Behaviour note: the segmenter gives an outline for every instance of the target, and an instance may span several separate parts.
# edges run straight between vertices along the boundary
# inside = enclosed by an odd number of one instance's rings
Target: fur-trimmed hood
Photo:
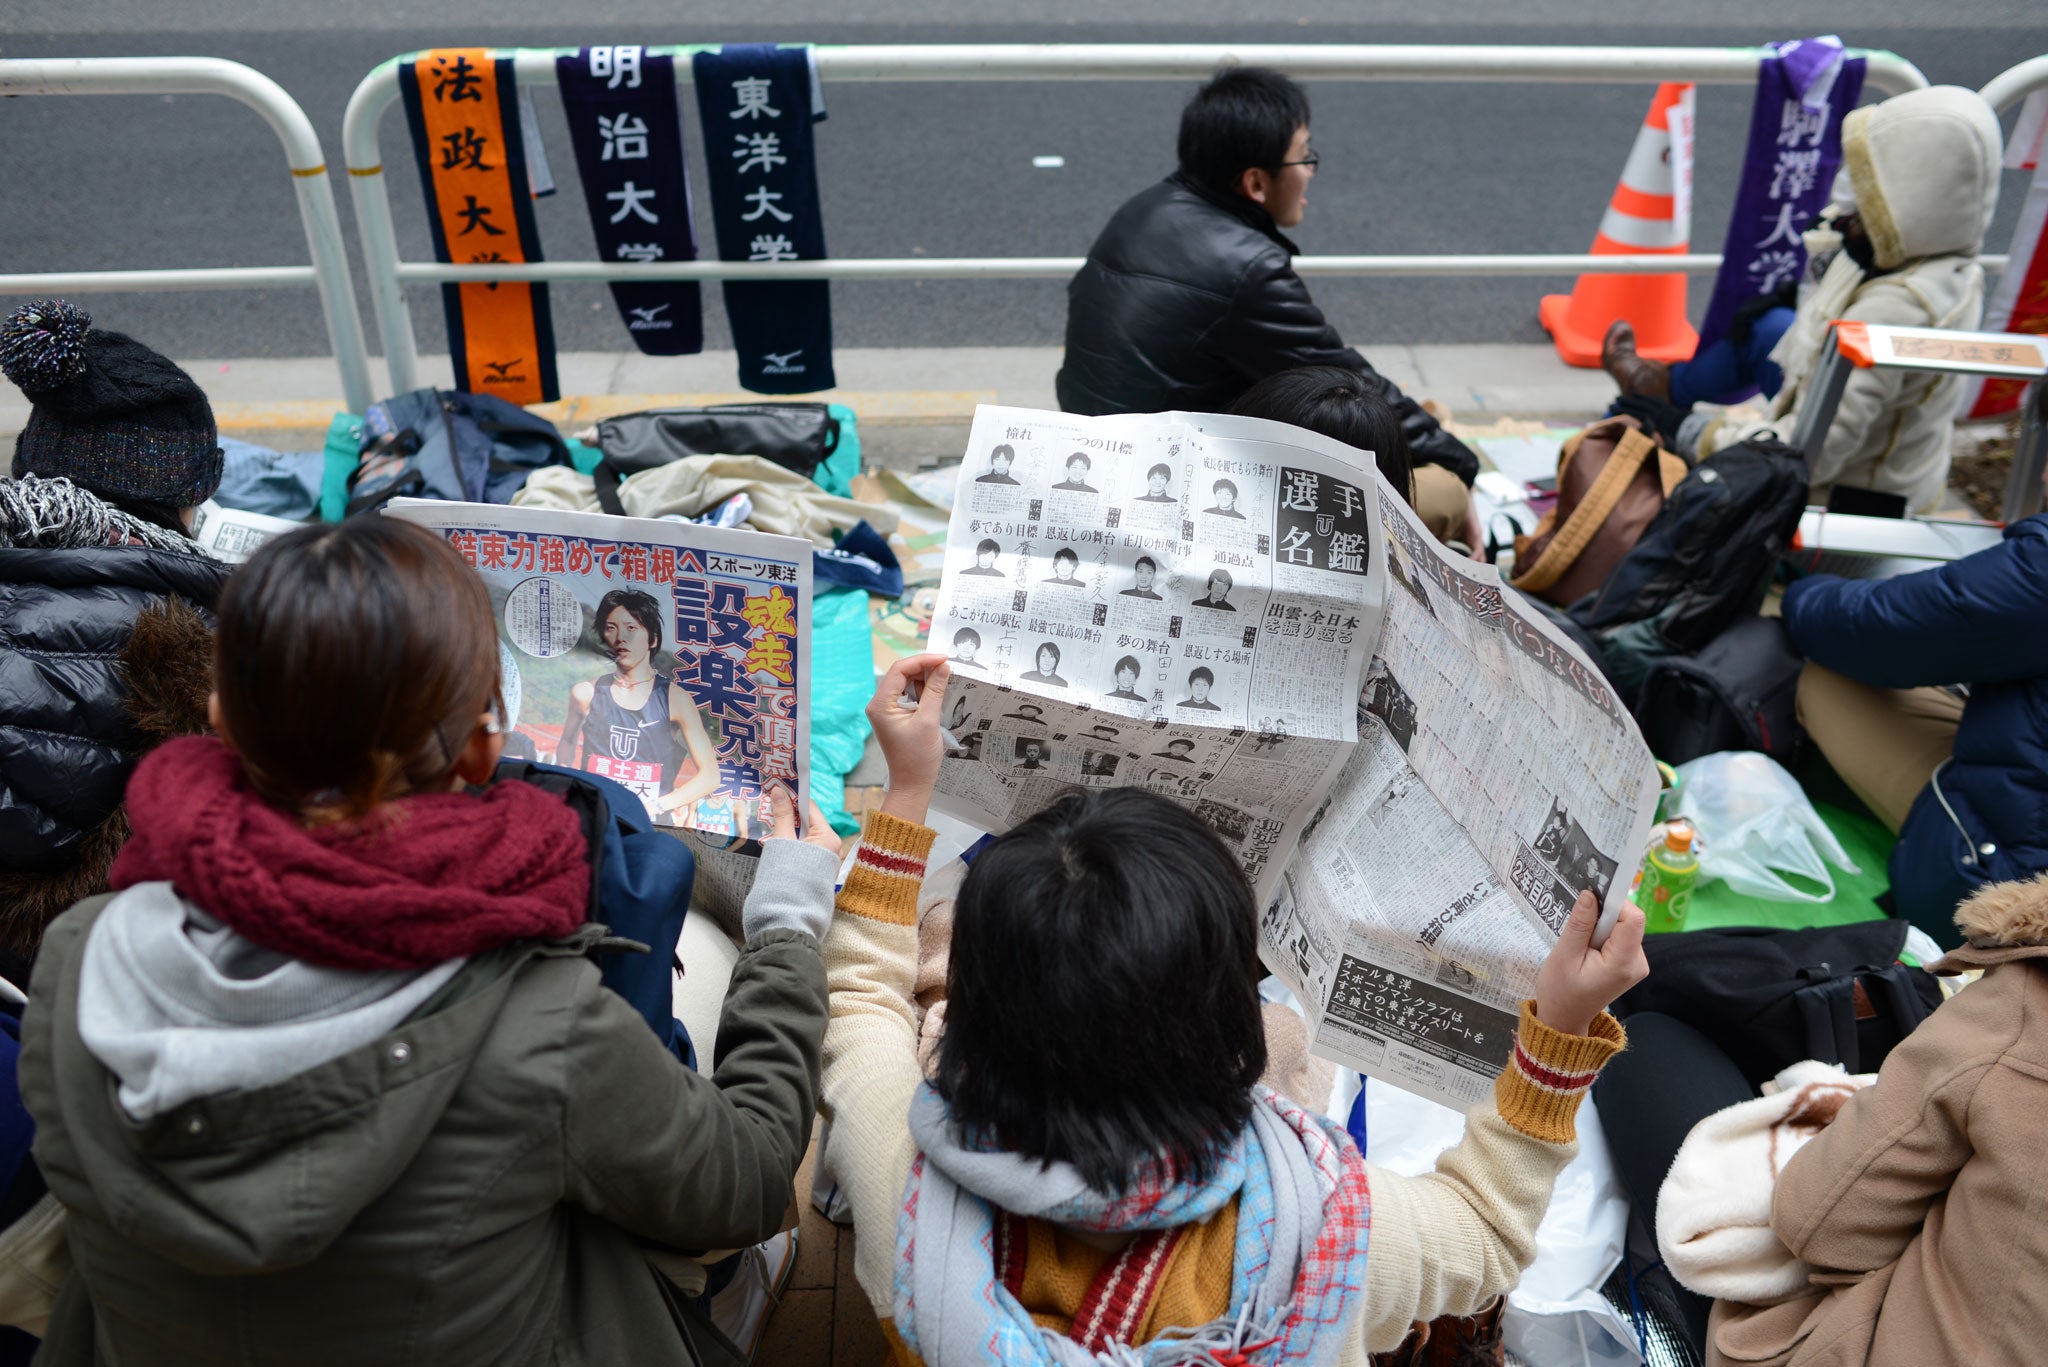
[[[1957,909],[1954,920],[1968,942],[1941,962],[1959,968],[1985,967],[2022,958],[2048,957],[2048,873],[2030,879],[1992,884],[1981,888]]]
[[[1849,113],[1843,123],[1844,163],[1856,192],[1858,211],[1873,244],[1878,265],[1888,271],[1915,259],[1944,254],[1975,255],[1995,212],[2000,181],[2002,138],[1997,116],[1975,91],[1945,86],[1911,91]]]

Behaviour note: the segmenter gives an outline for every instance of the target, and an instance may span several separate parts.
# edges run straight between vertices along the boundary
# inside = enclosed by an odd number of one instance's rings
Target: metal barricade
[[[251,107],[266,120],[284,148],[311,256],[308,266],[17,273],[0,274],[0,294],[210,290],[312,285],[318,289],[346,403],[359,413],[373,400],[365,336],[352,285],[334,194],[318,137],[303,110],[274,80],[240,63],[210,57],[152,57],[146,58],[0,59],[0,96],[41,95],[208,94],[225,96]]]
[[[889,82],[910,81],[1201,80],[1223,65],[1252,62],[1310,80],[1464,82],[1611,83],[1681,81],[1708,84],[1753,83],[1764,48],[1693,48],[1383,45],[1031,45],[823,46],[815,49],[819,76],[828,81]],[[342,138],[370,288],[393,388],[401,392],[419,385],[416,341],[403,284],[497,280],[614,281],[766,279],[1066,279],[1080,268],[1084,258],[865,258],[763,263],[711,261],[623,264],[594,261],[553,261],[512,264],[409,263],[399,259],[378,140],[381,121],[398,94],[398,68],[410,55],[381,64],[360,82],[348,105]],[[1302,276],[1548,275],[1718,270],[1719,254],[1657,255],[1497,254],[1301,256],[1293,264]],[[1924,87],[1928,81],[1912,63],[1887,51],[1857,51],[1868,60],[1867,84],[1888,94]],[[553,84],[557,57],[574,49],[494,50],[513,61],[521,85]],[[662,45],[648,51],[685,58],[698,48]],[[678,81],[690,79],[687,61],[677,64]]]

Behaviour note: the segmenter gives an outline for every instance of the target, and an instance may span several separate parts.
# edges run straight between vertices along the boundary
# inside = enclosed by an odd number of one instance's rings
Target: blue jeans
[[[1767,396],[1775,396],[1783,384],[1783,370],[1768,357],[1796,317],[1794,309],[1776,306],[1755,318],[1748,336],[1739,344],[1725,337],[1697,351],[1691,360],[1674,363],[1670,368],[1670,402],[1682,410],[1700,402],[1726,405],[1740,402],[1759,390]]]

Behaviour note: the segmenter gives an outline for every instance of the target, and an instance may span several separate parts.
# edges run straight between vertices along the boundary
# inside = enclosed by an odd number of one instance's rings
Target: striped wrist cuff
[[[1605,1011],[1595,1019],[1586,1036],[1567,1035],[1552,1029],[1536,1018],[1533,1002],[1524,1002],[1511,1062],[1496,1081],[1496,1105],[1503,1118],[1520,1131],[1544,1142],[1563,1144],[1576,1139],[1575,1117],[1580,1101],[1608,1059],[1625,1047],[1626,1037],[1619,1023]]]
[[[837,904],[839,910],[883,922],[905,925],[916,925],[918,896],[925,872],[926,860],[937,835],[932,829],[876,811],[868,815],[865,830]]]

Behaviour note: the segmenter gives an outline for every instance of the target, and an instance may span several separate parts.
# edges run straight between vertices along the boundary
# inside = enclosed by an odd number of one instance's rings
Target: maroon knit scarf
[[[111,871],[114,889],[163,880],[251,941],[309,963],[364,971],[426,967],[521,939],[565,937],[586,919],[591,881],[588,848],[578,819],[561,800],[526,783],[500,783],[483,792],[403,797],[370,818],[310,829],[254,793],[235,754],[215,737],[190,737],[167,742],[140,761],[125,798],[133,832]]]

